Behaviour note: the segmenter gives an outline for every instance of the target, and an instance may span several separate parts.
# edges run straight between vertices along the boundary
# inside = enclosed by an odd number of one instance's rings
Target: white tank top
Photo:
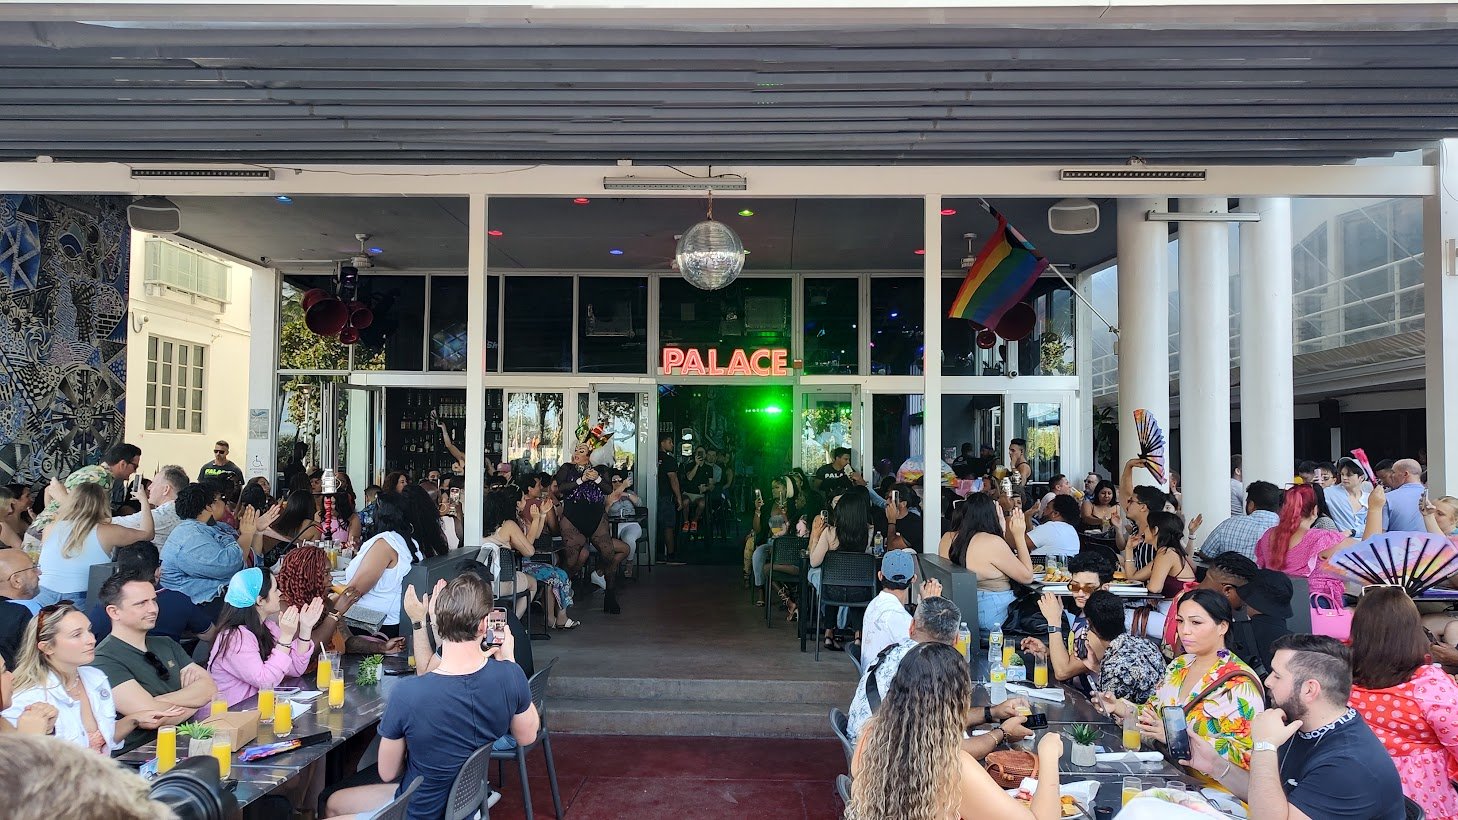
[[[386,569],[372,590],[364,591],[355,605],[385,614],[383,625],[394,625],[399,623],[402,593],[402,582],[411,569],[415,560],[410,547],[402,536],[394,532],[385,532],[377,535],[366,542],[351,561],[345,572],[345,584],[351,583],[361,564],[371,549],[383,542],[395,551],[397,558],[395,565]]]
[[[72,531],[73,521],[57,521],[48,528],[44,539],[39,564],[42,586],[55,592],[64,593],[86,592],[89,585],[90,566],[108,562],[112,559],[101,545],[96,527],[87,534],[80,552],[73,557],[63,557],[62,550]]]

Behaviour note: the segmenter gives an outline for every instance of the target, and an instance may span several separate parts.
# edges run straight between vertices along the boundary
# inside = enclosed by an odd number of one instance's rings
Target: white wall
[[[141,448],[144,474],[150,477],[159,465],[178,463],[192,478],[204,463],[212,458],[212,444],[219,439],[230,442],[231,459],[243,467],[247,437],[250,337],[250,269],[212,254],[210,258],[228,264],[228,302],[224,304],[145,282],[150,233],[132,232],[127,368],[126,441]],[[201,433],[145,430],[148,339],[151,335],[207,346]]]

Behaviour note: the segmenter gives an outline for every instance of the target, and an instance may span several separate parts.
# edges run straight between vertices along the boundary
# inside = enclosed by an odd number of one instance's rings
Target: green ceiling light
[[[755,215],[755,212],[749,208],[745,208],[738,211],[738,215],[742,217],[751,217]]]
[[[777,415],[783,413],[783,409],[776,405],[770,405],[763,408],[763,412],[768,414]]]

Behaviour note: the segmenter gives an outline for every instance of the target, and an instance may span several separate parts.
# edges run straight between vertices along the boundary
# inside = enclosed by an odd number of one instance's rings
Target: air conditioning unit
[[[631,303],[622,302],[606,306],[606,310],[599,310],[597,306],[590,303],[586,305],[586,337],[608,337],[631,338],[635,337]]]
[[[783,331],[787,328],[788,316],[785,300],[775,297],[747,297],[744,304],[744,319],[743,326],[746,331]]]

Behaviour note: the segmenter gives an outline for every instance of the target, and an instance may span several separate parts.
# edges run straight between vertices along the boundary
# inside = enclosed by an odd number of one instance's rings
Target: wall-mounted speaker
[[[1100,224],[1100,212],[1097,204],[1085,198],[1071,198],[1058,201],[1048,209],[1048,222],[1050,231],[1062,235],[1078,235],[1091,233],[1097,230]]]
[[[131,203],[127,209],[128,222],[131,229],[150,233],[165,234],[175,233],[180,230],[180,208],[170,200],[164,197],[151,196],[140,198]]]
[[[1329,428],[1338,427],[1341,425],[1341,419],[1340,404],[1338,400],[1333,398],[1322,399],[1318,404],[1319,418],[1322,425]]]

